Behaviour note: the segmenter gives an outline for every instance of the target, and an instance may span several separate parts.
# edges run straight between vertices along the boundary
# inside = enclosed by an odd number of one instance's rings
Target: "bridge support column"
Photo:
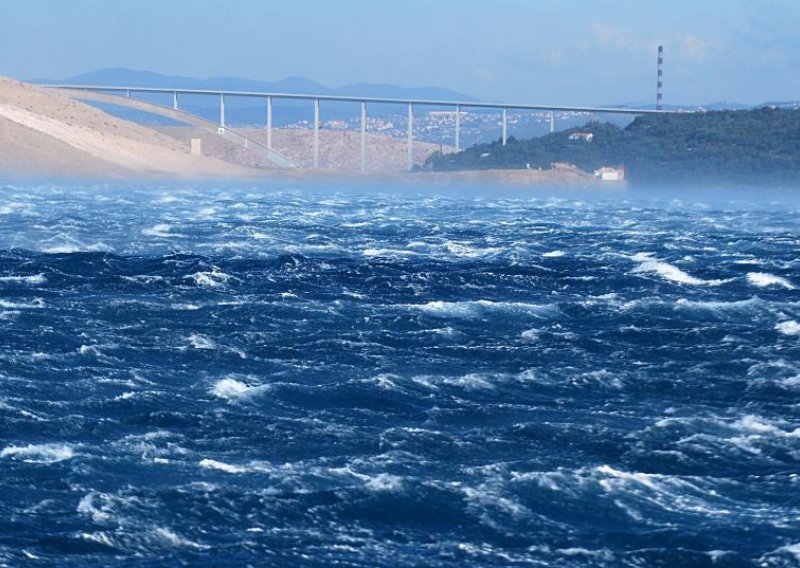
[[[225,96],[224,94],[220,94],[220,126],[224,128],[225,126]]]
[[[129,89],[127,90],[126,91],[126,98],[130,99],[131,97],[131,90]]]
[[[413,104],[409,102],[408,105],[408,120],[407,143],[407,167],[408,171],[412,171],[414,166],[413,149],[413,121],[414,119]]]
[[[313,145],[313,169],[319,169],[319,128],[320,112],[319,99],[315,97],[314,102]]]
[[[455,147],[456,151],[460,151],[460,133],[461,127],[460,123],[461,117],[460,118],[461,112],[461,105],[456,105],[455,128]]]
[[[173,110],[178,110],[178,94],[177,92],[173,92]]]
[[[267,133],[267,147],[272,150],[272,97],[267,97]]]
[[[361,104],[361,122],[360,145],[360,170],[362,173],[366,171],[366,129],[367,107],[366,102],[362,101]]]
[[[507,109],[503,107],[502,114],[502,145],[506,147],[507,141],[508,128],[507,117]]]
[[[550,120],[550,130],[549,130],[551,134],[555,132],[555,111],[551,109],[549,118]]]

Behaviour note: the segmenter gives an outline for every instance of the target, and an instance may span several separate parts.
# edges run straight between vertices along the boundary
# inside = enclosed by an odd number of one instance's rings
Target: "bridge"
[[[374,104],[396,105],[407,109],[408,122],[407,131],[407,163],[409,171],[413,168],[414,120],[414,107],[419,106],[452,109],[455,113],[455,147],[457,151],[461,149],[461,114],[464,109],[493,109],[502,111],[502,128],[501,143],[506,146],[508,139],[508,110],[549,113],[549,128],[551,133],[555,131],[555,112],[571,112],[593,114],[641,115],[652,114],[669,114],[677,111],[614,107],[572,106],[559,105],[413,99],[282,93],[142,87],[95,85],[43,85],[43,87],[63,90],[78,98],[94,100],[148,111],[210,130],[214,129],[216,133],[246,147],[256,149],[271,163],[280,167],[292,167],[291,162],[276,152],[272,146],[273,116],[273,100],[298,100],[309,101],[313,106],[313,169],[319,169],[320,106],[322,102],[347,102],[360,104],[360,169],[365,172],[366,161],[367,107]],[[226,101],[233,97],[261,99],[266,107],[266,145],[254,140],[227,126],[225,113]],[[214,123],[181,110],[179,104],[181,95],[202,95],[217,98],[219,106],[219,122]],[[135,98],[135,94],[159,94],[172,96],[172,108]]]

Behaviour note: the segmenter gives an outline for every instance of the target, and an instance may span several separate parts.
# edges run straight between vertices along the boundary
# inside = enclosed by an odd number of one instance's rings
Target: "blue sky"
[[[20,78],[44,77],[58,79],[105,67],[123,67],[204,78],[225,75],[271,80],[300,75],[334,87],[354,82],[381,82],[409,86],[441,85],[488,100],[562,104],[599,104],[655,100],[655,46],[665,44],[665,99],[666,103],[757,102],[800,99],[800,3],[796,0],[401,0],[29,0],[0,0],[0,74]]]

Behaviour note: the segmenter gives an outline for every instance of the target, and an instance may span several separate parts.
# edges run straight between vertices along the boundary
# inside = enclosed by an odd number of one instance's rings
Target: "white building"
[[[584,142],[591,143],[594,136],[592,132],[586,132],[580,131],[578,132],[574,132],[570,134],[568,138],[572,141],[583,140]]]
[[[624,181],[625,177],[625,171],[624,167],[619,168],[607,167],[603,167],[595,171],[594,175],[602,181],[606,182],[613,182]]]

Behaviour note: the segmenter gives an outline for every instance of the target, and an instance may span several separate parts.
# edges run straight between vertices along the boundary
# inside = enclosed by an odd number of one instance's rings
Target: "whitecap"
[[[0,300],[0,308],[8,309],[12,310],[29,309],[42,309],[46,307],[45,302],[41,299],[38,298],[28,303],[13,302],[4,300]]]
[[[42,272],[41,274],[28,276],[4,276],[0,277],[0,282],[17,283],[32,285],[39,285],[44,284],[48,281]]]
[[[246,468],[210,459],[204,459],[199,462],[200,467],[207,469],[211,469],[226,472],[224,473],[237,474],[244,473],[248,470]]]
[[[495,388],[493,383],[489,379],[491,378],[485,374],[475,373],[471,373],[466,375],[458,377],[451,377],[445,378],[442,382],[447,385],[456,386],[470,390],[490,390]]]
[[[202,335],[198,334],[192,334],[187,338],[193,348],[201,350],[213,350],[217,348],[217,344],[212,340]]]
[[[154,536],[165,544],[171,547],[188,548],[203,550],[210,548],[209,546],[194,542],[177,534],[168,528],[158,527],[153,532]]]
[[[796,335],[800,335],[800,323],[794,320],[789,320],[776,324],[775,328],[779,333],[792,336]]]
[[[433,315],[447,317],[473,318],[481,315],[486,312],[499,311],[541,316],[554,312],[555,308],[552,304],[536,304],[521,302],[498,302],[485,300],[452,302],[442,301],[433,301],[423,304],[406,304],[405,308],[417,310]]]
[[[141,232],[143,235],[164,238],[177,237],[184,236],[177,233],[171,233],[172,226],[164,223],[160,223],[153,226],[154,227],[146,228],[142,229]]]
[[[74,244],[64,244],[46,248],[42,252],[49,254],[69,254],[85,252],[111,252],[113,248],[101,242],[99,242],[94,244],[86,246],[82,246]]]
[[[212,287],[220,287],[226,285],[232,277],[224,272],[215,269],[212,271],[198,272],[188,276],[191,279],[199,286]]]
[[[87,355],[100,356],[101,352],[96,345],[81,345],[79,349],[78,348],[78,353],[82,355]]]
[[[643,262],[633,270],[633,273],[649,273],[658,275],[666,280],[680,284],[712,286],[718,286],[728,281],[726,280],[704,280],[690,275],[674,265],[664,262],[650,259]]]
[[[544,258],[559,258],[564,256],[567,254],[563,251],[559,250],[555,250],[553,251],[547,252],[540,255]]]
[[[728,301],[694,301],[682,298],[675,301],[675,308],[693,309],[713,311],[738,310],[749,310],[757,306],[761,301],[757,298],[751,298],[746,300]]]
[[[368,248],[363,251],[362,256],[375,257],[407,256],[415,255],[419,253],[412,251],[397,249],[382,249]]]
[[[403,481],[401,477],[385,473],[381,473],[368,479],[366,483],[366,488],[371,491],[378,492],[397,491],[401,489],[403,484]]]
[[[0,458],[8,458],[22,461],[29,463],[50,464],[68,460],[74,457],[74,451],[71,446],[64,444],[30,444],[26,446],[9,446],[0,451]]]
[[[747,279],[748,283],[754,286],[761,287],[780,287],[791,290],[795,290],[795,287],[788,279],[767,273],[747,273]]]
[[[264,386],[251,386],[238,380],[229,377],[220,380],[215,383],[211,390],[211,394],[219,398],[231,400],[243,399],[254,395],[263,390]]]
[[[540,332],[535,329],[532,329],[521,332],[521,337],[525,342],[533,343],[539,340],[540,336]]]
[[[444,243],[444,245],[448,252],[454,256],[466,258],[474,258],[491,255],[499,253],[502,249],[493,247],[485,248],[480,248],[455,242],[448,241]]]

